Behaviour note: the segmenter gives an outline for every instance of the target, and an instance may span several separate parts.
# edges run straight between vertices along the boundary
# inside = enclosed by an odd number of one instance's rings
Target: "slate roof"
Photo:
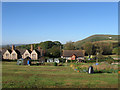
[[[23,54],[25,51],[25,49],[15,49],[16,53],[19,54]],[[6,51],[7,50],[11,53],[12,53],[12,50],[9,49],[2,49],[2,56]]]
[[[78,57],[82,56],[83,57],[85,53],[85,51],[83,50],[63,50],[63,56],[66,57],[70,57],[74,54]]]
[[[39,51],[41,50],[35,49],[36,53],[40,55],[41,52]]]
[[[2,49],[2,54],[1,52],[2,56],[6,51],[8,49]]]
[[[7,49],[11,54],[12,50],[8,49]]]
[[[27,49],[15,49],[16,53],[19,55],[23,55],[26,50],[29,50],[27,51],[31,54],[32,53],[31,50]],[[3,49],[2,50],[1,54],[3,55],[6,51],[7,50],[11,53],[12,53],[12,50],[8,49]],[[34,50],[36,51],[38,55],[41,55],[41,50],[37,49]]]
[[[41,56],[43,56],[43,49],[41,54],[41,49],[35,49],[36,53]],[[41,55],[42,54],[42,55]]]
[[[2,49],[2,56],[6,51],[7,50],[11,53],[12,51],[10,49],[6,49]]]
[[[32,51],[28,49],[27,49],[30,54],[31,54]]]
[[[22,56],[23,54],[26,50],[27,49],[17,49],[16,52],[21,54]]]

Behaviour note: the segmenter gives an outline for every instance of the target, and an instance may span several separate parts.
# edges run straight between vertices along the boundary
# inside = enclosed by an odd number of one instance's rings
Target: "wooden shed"
[[[26,57],[23,61],[23,65],[26,65],[31,64],[31,58],[30,57]],[[29,62],[29,63],[28,64],[28,62]]]

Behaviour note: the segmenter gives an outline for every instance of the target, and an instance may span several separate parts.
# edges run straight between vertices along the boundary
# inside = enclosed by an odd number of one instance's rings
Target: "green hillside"
[[[76,49],[80,49],[84,43],[89,42],[104,42],[117,43],[118,41],[118,35],[99,35],[95,34],[97,35],[93,35],[86,38],[82,40],[75,42],[74,43]],[[15,47],[17,48],[23,48],[30,49],[30,45],[32,44],[29,44],[25,45],[21,45]],[[42,48],[43,48],[46,46],[41,44],[44,42],[40,42],[42,43],[34,43],[34,47],[36,50],[39,44]],[[54,43],[55,42],[49,41],[45,41],[48,42]],[[45,45],[50,46],[48,44]],[[58,42],[60,43],[59,40]],[[111,37],[111,38],[110,39],[110,37]],[[51,45],[51,44],[50,43],[50,45]]]
[[[112,42],[110,43],[118,42],[118,35],[93,35],[91,36],[86,38],[82,40],[75,42],[74,43],[75,47],[77,48],[81,48],[82,45],[87,42],[99,42],[97,41],[102,42]]]

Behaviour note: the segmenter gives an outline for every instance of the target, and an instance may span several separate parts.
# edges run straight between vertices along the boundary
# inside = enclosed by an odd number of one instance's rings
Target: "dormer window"
[[[36,59],[36,54],[32,54],[32,59]]]

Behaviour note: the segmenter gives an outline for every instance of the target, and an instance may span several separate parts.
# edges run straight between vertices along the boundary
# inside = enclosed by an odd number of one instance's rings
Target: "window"
[[[36,54],[32,54],[32,59],[36,59]]]
[[[12,54],[12,59],[16,59],[16,54]]]
[[[10,54],[6,54],[6,57],[10,56],[8,55]]]
[[[8,53],[7,55],[6,53],[6,59],[9,59],[10,58]]]
[[[17,54],[12,54],[12,56],[15,56]]]

